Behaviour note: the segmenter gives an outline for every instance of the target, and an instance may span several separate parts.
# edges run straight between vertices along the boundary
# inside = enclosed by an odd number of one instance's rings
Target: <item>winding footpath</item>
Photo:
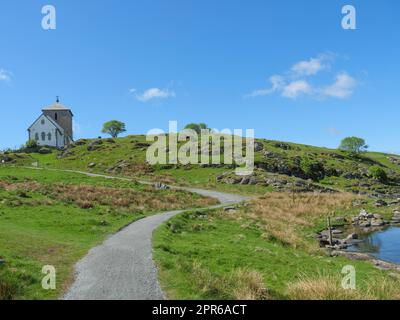
[[[160,213],[139,220],[129,225],[117,233],[111,236],[102,244],[92,249],[75,267],[75,280],[63,298],[67,300],[161,300],[165,298],[158,281],[156,266],[152,258],[152,235],[154,230],[172,217],[189,210],[179,210]],[[183,190],[218,199],[221,204],[201,209],[202,210],[223,207],[239,203],[250,199],[243,196],[200,189],[180,187],[171,187],[173,188]],[[125,180],[130,179],[69,170],[60,170],[84,174],[89,176]]]

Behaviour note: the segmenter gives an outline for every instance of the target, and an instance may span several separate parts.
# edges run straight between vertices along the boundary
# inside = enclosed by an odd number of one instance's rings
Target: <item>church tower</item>
[[[60,103],[58,96],[56,102],[52,105],[43,109],[42,110],[43,114],[48,117],[55,121],[60,127],[64,129],[64,145],[70,145],[73,141],[73,125],[72,121],[73,117],[72,111],[68,108]]]

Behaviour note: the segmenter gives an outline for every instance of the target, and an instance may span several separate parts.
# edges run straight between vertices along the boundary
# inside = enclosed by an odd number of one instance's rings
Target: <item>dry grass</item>
[[[17,191],[17,193],[23,195],[30,191],[38,192],[46,196],[51,199],[68,203],[73,203],[81,208],[86,209],[92,208],[96,205],[105,206],[109,206],[120,209],[125,209],[124,211],[168,210],[191,206],[209,206],[217,203],[216,199],[194,196],[187,192],[177,190],[157,191],[150,187],[143,190],[138,190],[126,188],[100,187],[93,185],[74,185],[58,183],[47,185],[34,182],[13,183],[0,181],[0,186],[8,191]]]
[[[15,296],[16,292],[16,291],[15,287],[8,283],[1,280],[0,281],[0,300],[13,300]]]
[[[219,276],[213,274],[208,270],[204,268],[198,263],[194,262],[192,267],[193,281],[202,293],[207,295],[220,297],[224,299],[245,300],[265,300],[271,298],[266,288],[265,287],[262,275],[256,271],[245,269],[239,269],[232,271],[229,275]]]
[[[346,290],[341,287],[341,279],[330,276],[319,275],[314,277],[309,277],[305,276],[297,281],[288,285],[287,293],[290,299],[297,300],[382,300],[400,300],[400,280],[391,280],[387,278],[375,279],[364,284],[363,289],[358,288],[355,290]]]
[[[260,224],[265,231],[263,235],[266,239],[280,242],[285,245],[289,245],[295,247],[308,247],[309,245],[299,233],[299,228],[312,227],[316,220],[324,218],[336,211],[350,209],[355,196],[347,193],[334,193],[330,194],[310,193],[296,194],[294,203],[291,194],[285,193],[268,193],[268,194],[251,202],[250,207],[245,210],[246,217]],[[240,218],[243,213],[242,211],[237,218]]]

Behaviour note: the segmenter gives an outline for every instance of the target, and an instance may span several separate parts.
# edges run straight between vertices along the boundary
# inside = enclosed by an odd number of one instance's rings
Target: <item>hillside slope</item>
[[[31,165],[36,162],[38,166],[43,167],[84,170],[99,173],[137,177],[153,180],[185,185],[196,185],[204,187],[248,193],[263,193],[267,191],[323,191],[340,190],[352,192],[358,194],[366,194],[382,198],[400,198],[400,156],[381,153],[369,152],[356,156],[344,151],[261,139],[256,139],[255,170],[252,176],[240,177],[234,175],[232,165],[161,165],[151,166],[146,163],[146,150],[151,144],[145,140],[145,135],[138,135],[115,139],[96,139],[92,140],[82,139],[63,151],[53,150],[50,154],[30,153],[12,153],[0,154],[0,161],[5,159],[6,164],[17,164]],[[387,174],[388,179],[380,179],[373,174],[377,167],[381,169]]]

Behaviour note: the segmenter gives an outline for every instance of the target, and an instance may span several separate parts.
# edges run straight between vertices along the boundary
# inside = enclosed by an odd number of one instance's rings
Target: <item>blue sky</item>
[[[372,150],[400,152],[398,133],[400,113],[400,67],[399,60],[400,3],[396,0],[325,0],[279,0],[218,0],[138,0],[126,1],[96,0],[41,1],[3,0],[0,5],[0,115],[0,148],[20,146],[27,140],[27,127],[39,116],[41,108],[54,102],[56,95],[60,95],[62,103],[72,108],[75,116],[75,137],[98,137],[103,122],[116,118],[127,123],[128,134],[144,133],[153,128],[167,129],[169,120],[177,120],[181,126],[189,122],[204,122],[216,129],[254,128],[257,137],[331,147],[336,147],[342,138],[351,135],[364,137]],[[47,4],[54,5],[57,11],[57,29],[45,31],[41,27],[41,7]],[[357,30],[344,30],[341,26],[341,8],[348,3],[354,5],[357,11]]]

